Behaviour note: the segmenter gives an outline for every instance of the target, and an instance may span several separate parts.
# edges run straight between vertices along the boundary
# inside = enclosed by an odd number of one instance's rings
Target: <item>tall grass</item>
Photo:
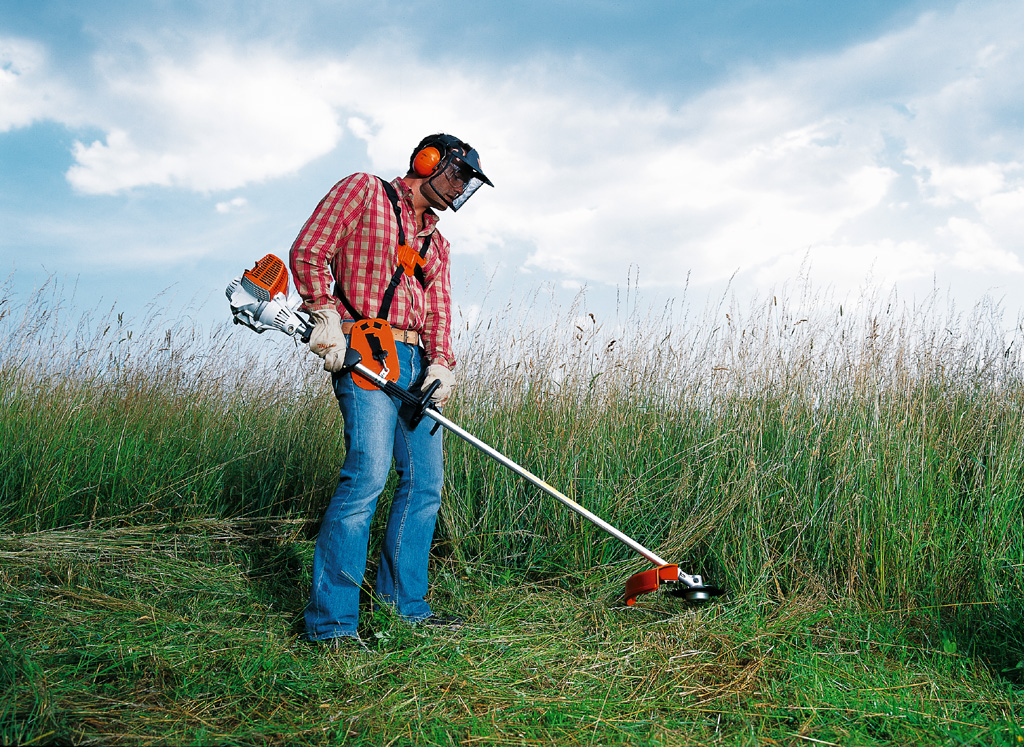
[[[1024,394],[1020,323],[1007,332],[999,306],[987,301],[964,313],[934,295],[918,306],[903,305],[895,296],[859,298],[853,308],[803,288],[795,301],[776,294],[745,307],[722,304],[691,320],[687,308],[603,319],[580,308],[547,327],[473,336],[466,367],[473,371],[457,402],[464,423],[490,439],[628,533],[736,588],[785,591],[808,584],[839,588],[879,607],[982,599],[1020,586],[1024,544],[1021,515],[1024,486]],[[469,490],[455,480],[444,516],[471,556],[487,552],[495,534],[519,538],[499,550],[547,571],[629,557],[613,540],[575,531],[576,519],[546,508],[539,497],[466,452],[452,447]]]
[[[191,327],[189,318],[168,318],[155,309],[141,319],[128,320],[121,314],[86,314],[79,320],[68,320],[60,307],[60,287],[35,294],[21,309],[6,308],[0,346],[0,401],[3,405],[0,435],[6,447],[0,466],[0,522],[17,532],[122,522],[180,520],[209,515],[263,516],[312,511],[322,498],[320,489],[336,470],[334,459],[340,447],[339,417],[309,366],[302,366],[295,348],[288,343],[258,347],[227,325],[205,332]]]
[[[803,288],[794,301],[779,293],[742,307],[724,302],[696,316],[685,306],[652,311],[589,312],[584,295],[565,313],[545,306],[542,295],[494,320],[461,325],[458,338],[461,384],[448,415],[638,540],[735,588],[787,590],[807,583],[843,589],[876,606],[982,598],[1020,585],[1024,433],[1021,324],[1006,332],[999,306],[986,302],[963,314],[934,296],[914,307],[893,298],[859,298],[853,308]],[[71,333],[55,288],[17,309],[5,304],[0,359],[1,434],[6,447],[0,467],[0,519],[11,532],[141,521],[180,521],[213,516],[317,519],[342,458],[339,414],[315,360],[282,336],[272,340],[226,326],[205,333],[155,313],[134,322],[117,315],[85,316]],[[461,559],[503,563],[544,577],[631,559],[631,553],[455,438],[448,439],[448,481],[438,545]]]

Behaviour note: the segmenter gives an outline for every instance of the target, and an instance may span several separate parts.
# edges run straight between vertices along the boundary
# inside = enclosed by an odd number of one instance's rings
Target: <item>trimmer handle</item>
[[[411,427],[415,428],[422,419],[427,409],[433,407],[432,396],[441,384],[440,380],[434,380],[422,393],[415,405],[411,403],[403,408],[404,414],[407,418]],[[432,428],[432,433],[436,431],[440,424],[438,423]]]
[[[346,348],[343,367],[343,371],[350,371],[358,364],[362,362],[362,354],[350,346]]]
[[[396,397],[403,403],[400,408],[400,415],[405,418],[413,430],[419,424],[427,410],[435,407],[431,399],[436,390],[441,384],[440,380],[436,380],[424,391],[419,395],[409,390],[404,389],[395,383],[384,379],[361,366],[362,356],[359,351],[349,347],[346,351],[343,370],[352,371],[375,384],[378,388],[388,394]],[[440,427],[440,423],[436,423],[432,430],[432,434]]]
[[[427,389],[423,392],[422,399],[427,401],[431,400],[433,395],[437,389],[441,386],[441,382],[439,379],[435,379]]]

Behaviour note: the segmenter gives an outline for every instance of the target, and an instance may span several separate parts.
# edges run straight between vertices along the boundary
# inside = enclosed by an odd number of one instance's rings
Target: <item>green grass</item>
[[[432,604],[467,615],[470,625],[458,634],[426,634],[365,606],[362,634],[376,645],[373,657],[341,656],[298,642],[315,532],[344,454],[336,405],[315,362],[284,339],[222,329],[202,337],[184,319],[62,318],[57,292],[0,303],[0,743],[317,744],[1023,744],[1021,688],[1024,684],[1024,398],[1020,328],[1007,338],[997,308],[984,304],[964,314],[930,301],[909,309],[891,299],[862,299],[855,313],[822,297],[711,308],[699,319],[685,308],[644,316],[630,310],[604,321],[580,307],[549,314],[538,301],[460,331],[462,385],[445,414],[664,557],[730,590],[723,600],[700,608],[652,594],[630,609],[620,599],[623,581],[647,562],[454,437],[447,438],[447,481],[433,557]]]

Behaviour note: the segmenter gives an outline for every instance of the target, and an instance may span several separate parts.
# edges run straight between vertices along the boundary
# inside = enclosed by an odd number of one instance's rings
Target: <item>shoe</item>
[[[463,627],[464,623],[463,618],[452,615],[435,613],[427,617],[416,621],[412,623],[415,627],[431,628],[431,629],[455,631]]]

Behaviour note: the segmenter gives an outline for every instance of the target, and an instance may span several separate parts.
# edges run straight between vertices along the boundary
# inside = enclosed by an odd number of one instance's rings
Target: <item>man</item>
[[[346,455],[339,482],[325,514],[315,548],[310,599],[305,612],[306,638],[366,649],[357,633],[360,586],[365,572],[370,523],[394,460],[399,480],[388,518],[376,581],[376,601],[394,609],[400,617],[414,624],[455,626],[460,620],[435,613],[424,599],[428,588],[427,567],[443,481],[442,432],[422,423],[414,430],[399,415],[397,401],[343,368],[349,334],[360,334],[359,320],[383,318],[394,328],[396,360],[383,359],[390,372],[398,366],[397,385],[425,390],[435,381],[441,382],[432,399],[441,406],[450,395],[455,382],[451,334],[450,246],[436,228],[438,211],[458,210],[481,184],[493,185],[481,170],[478,153],[466,143],[448,134],[425,137],[411,154],[408,174],[387,183],[369,174],[356,173],[338,182],[319,204],[291,247],[290,263],[295,285],[314,321],[309,348],[323,359],[343,414]]]

